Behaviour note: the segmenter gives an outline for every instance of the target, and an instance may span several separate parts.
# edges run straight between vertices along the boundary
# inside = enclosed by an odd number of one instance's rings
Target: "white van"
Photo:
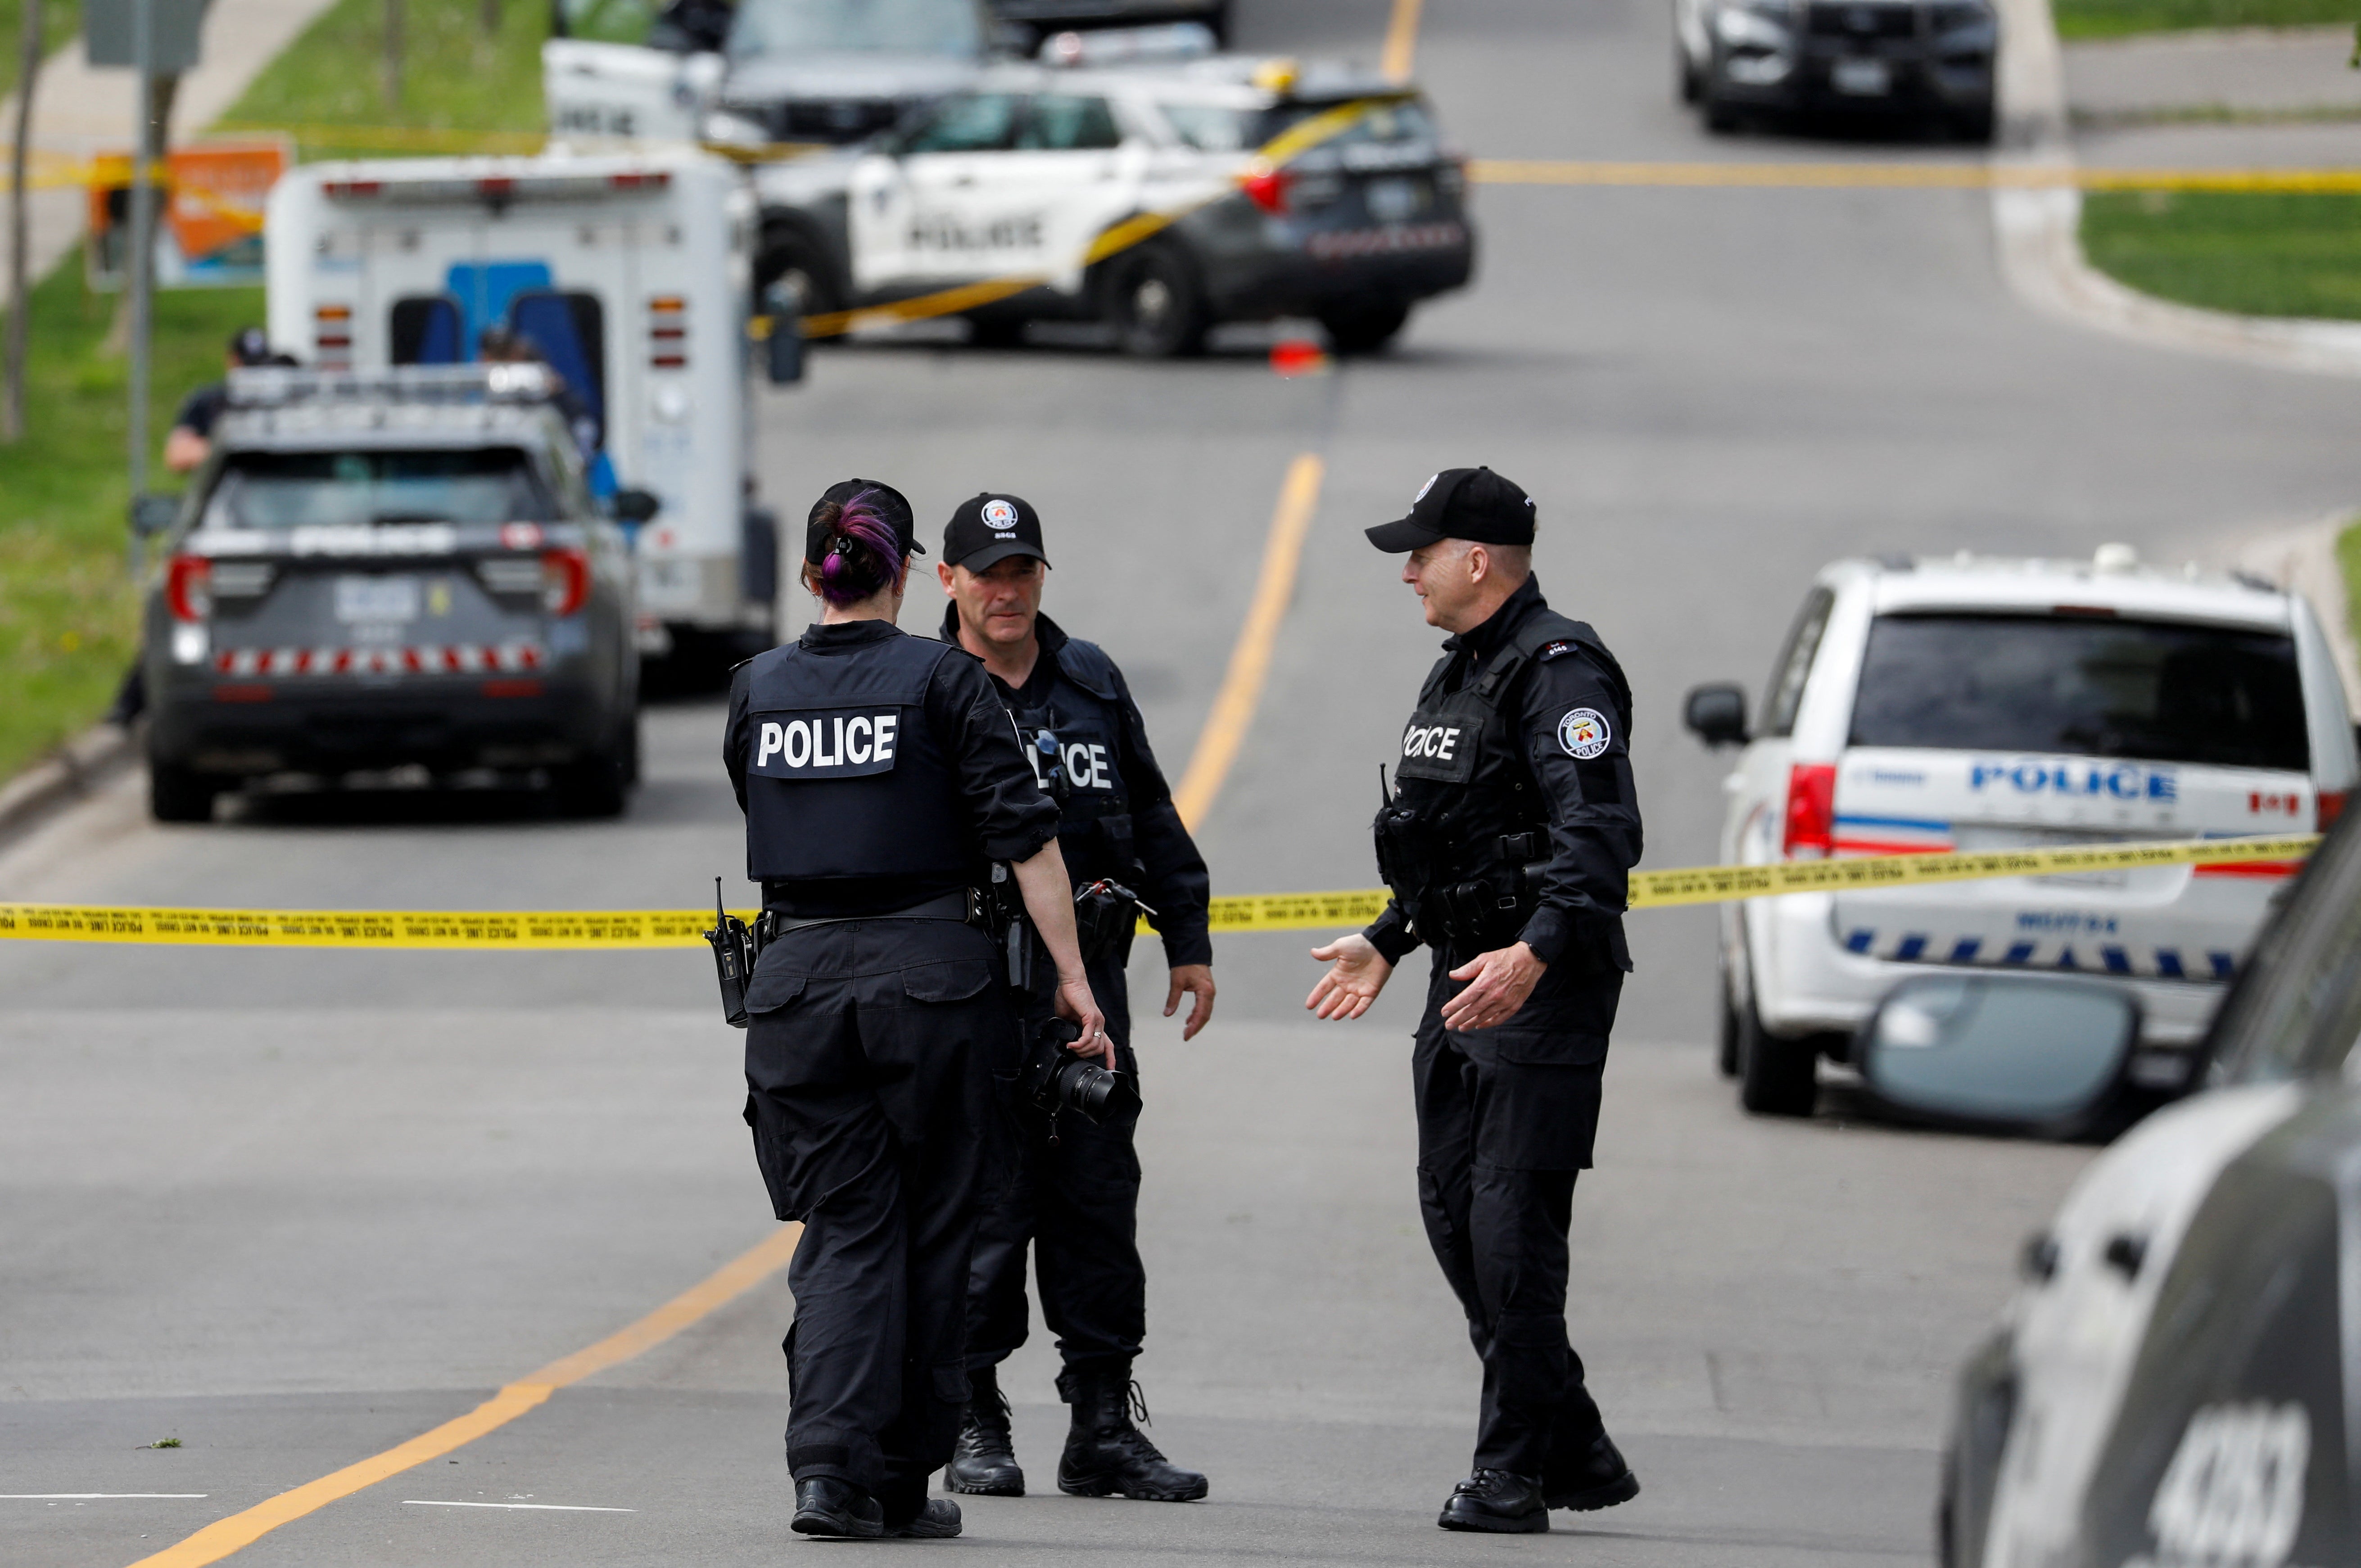
[[[728,161],[686,149],[634,156],[404,159],[309,164],[287,174],[270,194],[266,227],[269,336],[310,367],[329,372],[471,361],[488,327],[504,326],[526,335],[577,398],[596,489],[647,491],[658,509],[636,532],[642,646],[661,652],[683,634],[737,643],[769,634],[776,590],[776,538],[770,514],[752,506],[749,323],[752,207],[741,178]]]
[[[1728,862],[2305,832],[2333,822],[2361,773],[2354,726],[2328,640],[2305,600],[2259,582],[2141,568],[2127,546],[2106,546],[2092,563],[1972,558],[1837,563],[1818,574],[1778,660],[1759,722],[1749,735],[1735,686],[1701,686],[1688,696],[1688,724],[1710,743],[1745,744],[1728,792],[1721,856]],[[2192,1050],[2294,865],[2246,863],[1994,879],[1858,893],[1792,894],[1725,905],[1722,912],[1723,1063],[1751,1111],[1806,1114],[1812,1110],[1818,1057],[1846,1060],[1851,1035],[1896,980],[1932,965],[2115,977],[2142,1006],[2140,1080],[2168,1091],[2186,1086]]]

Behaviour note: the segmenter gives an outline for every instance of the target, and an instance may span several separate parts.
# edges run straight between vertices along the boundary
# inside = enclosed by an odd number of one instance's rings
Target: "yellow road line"
[[[1478,183],[1633,187],[1743,188],[2048,189],[2320,192],[2361,192],[2361,169],[2260,170],[2113,169],[2051,165],[1910,162],[1709,162],[1491,159],[1472,159],[1468,173]]]
[[[1293,458],[1279,491],[1254,597],[1240,632],[1222,685],[1172,799],[1184,823],[1193,828],[1203,819],[1235,761],[1256,712],[1298,571],[1302,546],[1316,510],[1325,467],[1317,454],[1304,453]]]
[[[545,1403],[556,1390],[627,1361],[677,1333],[778,1272],[792,1258],[802,1227],[789,1224],[693,1288],[617,1333],[556,1361],[502,1388],[474,1409],[396,1446],[222,1519],[133,1564],[131,1568],[203,1568],[238,1552],[270,1531],[365,1488],[464,1446]]]
[[[1386,37],[1381,62],[1381,72],[1389,82],[1408,83],[1413,72],[1417,38],[1422,9],[1422,0],[1394,0]]]

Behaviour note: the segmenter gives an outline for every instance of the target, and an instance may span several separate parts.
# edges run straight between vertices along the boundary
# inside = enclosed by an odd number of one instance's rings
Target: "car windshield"
[[[1850,743],[1861,746],[2029,751],[2302,772],[2310,762],[2302,691],[2291,639],[2283,634],[2097,616],[1930,614],[1880,616],[1872,627],[1854,708]]]
[[[2268,929],[2215,1025],[2213,1082],[2275,1082],[2333,1074],[2342,1069],[2350,1075],[2361,1030],[2361,818],[2329,836],[2296,888],[2281,918]]]
[[[1334,103],[1290,102],[1264,107],[1240,107],[1198,103],[1164,103],[1160,110],[1177,136],[1187,145],[1207,151],[1246,151],[1260,148],[1294,126],[1340,106]],[[1411,98],[1375,104],[1327,145],[1409,143],[1434,138],[1434,126],[1422,104]]]
[[[727,51],[732,58],[837,52],[882,52],[974,57],[983,54],[984,42],[980,15],[974,0],[740,0],[728,38]]]
[[[203,513],[205,527],[266,530],[421,522],[475,524],[555,520],[555,510],[522,451],[511,448],[456,450],[235,454],[229,458]]]

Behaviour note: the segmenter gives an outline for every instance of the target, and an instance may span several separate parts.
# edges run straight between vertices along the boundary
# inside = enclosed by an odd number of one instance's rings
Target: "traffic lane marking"
[[[1239,752],[1258,707],[1281,626],[1293,594],[1304,542],[1316,511],[1325,467],[1318,455],[1305,452],[1294,457],[1280,488],[1253,596],[1222,684],[1171,799],[1185,826],[1194,830],[1208,813]]]
[[[282,1526],[375,1484],[456,1450],[547,1402],[558,1389],[621,1364],[676,1334],[781,1271],[791,1259],[803,1228],[788,1224],[687,1290],[628,1326],[506,1387],[468,1412],[395,1446],[207,1526],[183,1540],[133,1564],[131,1568],[206,1568]]]
[[[1478,184],[1594,186],[1642,188],[2013,189],[2079,189],[2088,191],[2147,191],[2325,192],[2361,192],[2361,168],[2213,170],[2095,168],[2056,164],[1905,162],[1708,162],[1566,160],[1476,159],[1468,163],[1468,177]]]
[[[1381,61],[1381,74],[1389,83],[1409,84],[1413,73],[1417,40],[1422,10],[1422,0],[1394,0],[1385,39]]]

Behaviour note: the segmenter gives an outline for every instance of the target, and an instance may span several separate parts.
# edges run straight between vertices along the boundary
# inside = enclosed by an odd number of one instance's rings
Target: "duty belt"
[[[891,919],[940,920],[980,925],[983,922],[983,897],[978,891],[968,887],[901,909],[833,917],[797,918],[774,910],[764,910],[760,917],[765,941],[802,929],[862,921]]]

